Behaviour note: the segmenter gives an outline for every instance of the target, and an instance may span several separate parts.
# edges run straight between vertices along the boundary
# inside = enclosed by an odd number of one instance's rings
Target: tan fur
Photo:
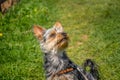
[[[62,26],[60,22],[56,22],[54,26],[56,27],[60,27],[58,28],[62,27]]]
[[[34,25],[34,29],[33,27],[34,31],[34,33],[37,38],[41,40],[42,38],[43,33],[45,29],[44,29],[41,27]]]
[[[63,40],[62,42],[58,43],[56,47],[58,47],[60,50],[63,49],[68,46],[68,36],[66,36],[67,40]],[[58,41],[62,40],[64,37],[60,34],[58,34],[56,38]]]
[[[13,5],[16,4],[19,0],[8,0],[4,1],[1,5],[0,3],[1,11],[3,14]]]
[[[54,44],[56,44],[53,47],[55,47],[58,48],[60,50],[66,48],[68,46],[68,40],[69,40],[68,36],[67,35],[65,36],[60,33],[57,32],[57,30],[52,30],[49,35],[50,35],[49,39],[47,39],[46,44],[48,44],[48,45],[46,45],[46,46],[48,49],[51,49],[52,48],[51,46]],[[46,30],[39,26],[36,26],[36,25],[34,26],[34,34],[35,34],[35,36],[40,40],[42,40],[43,37],[43,33]],[[62,29],[62,25],[59,22],[56,22],[54,26],[55,29],[57,28],[57,29],[59,28]],[[65,37],[67,38],[65,40],[62,40]],[[52,37],[52,35],[55,35],[55,37]],[[62,40],[62,41],[61,40]]]

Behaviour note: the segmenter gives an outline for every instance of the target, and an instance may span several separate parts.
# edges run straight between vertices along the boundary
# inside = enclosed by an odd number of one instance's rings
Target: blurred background
[[[53,26],[56,21],[60,21],[62,24],[65,30],[68,34],[70,38],[70,42],[67,51],[68,56],[73,60],[76,64],[81,65],[85,59],[89,58],[94,60],[98,65],[100,73],[101,80],[119,80],[120,78],[120,0],[0,0],[0,80],[45,80],[44,74],[43,63],[43,54],[42,54],[39,46],[39,42],[37,40],[34,36],[33,31],[33,25],[40,25],[46,28],[49,28]]]

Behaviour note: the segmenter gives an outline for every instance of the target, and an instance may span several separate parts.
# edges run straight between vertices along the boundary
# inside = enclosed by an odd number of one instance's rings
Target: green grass
[[[63,25],[70,38],[70,43],[68,48],[67,51],[68,56],[76,63],[80,65],[82,64],[85,59],[89,58],[95,60],[99,67],[101,80],[119,80],[120,78],[120,24],[120,1],[118,0],[113,0],[115,1],[109,0],[75,0],[34,0],[36,1],[31,0],[29,1],[25,0],[21,0],[19,4],[15,5],[11,8],[9,10],[5,15],[0,14],[0,31],[3,35],[4,36],[0,36],[0,80],[45,80],[44,74],[42,53],[41,52],[39,48],[39,44],[35,37],[34,36],[32,31],[32,27],[34,24],[41,25],[47,28],[51,27],[56,21],[60,21]]]

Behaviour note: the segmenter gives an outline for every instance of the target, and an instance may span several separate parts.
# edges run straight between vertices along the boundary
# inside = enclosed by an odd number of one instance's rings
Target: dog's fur
[[[44,66],[46,74],[46,76],[47,80],[99,80],[99,75],[97,69],[97,68],[94,62],[93,62],[89,59],[86,60],[84,64],[84,68],[78,66],[71,61],[66,54],[65,49],[67,48],[69,40],[68,36],[64,31],[62,25],[61,26],[60,22],[56,22],[54,26],[51,28],[47,30],[43,28],[38,26],[34,26],[34,33],[36,37],[37,37],[40,42],[40,45],[42,50],[44,54]],[[90,67],[90,71],[86,71],[86,67]]]
[[[0,0],[0,10],[2,13],[2,14],[6,13],[9,8],[13,5],[19,2],[21,0]]]

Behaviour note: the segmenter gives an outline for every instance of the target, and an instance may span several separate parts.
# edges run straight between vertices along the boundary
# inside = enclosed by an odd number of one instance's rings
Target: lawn
[[[20,0],[20,2],[16,5],[12,6],[5,15],[0,14],[0,35],[0,48],[0,80],[45,80],[44,74],[43,63],[43,55],[41,52],[38,41],[37,40],[34,36],[32,26],[35,24],[40,25],[46,28],[52,27],[53,25],[56,21],[60,21],[62,24],[65,30],[68,34],[70,38],[70,42],[67,51],[68,56],[73,60],[76,64],[81,65],[85,59],[89,58],[92,59],[98,64],[100,73],[101,80],[120,80],[120,0],[65,0],[28,0]]]

